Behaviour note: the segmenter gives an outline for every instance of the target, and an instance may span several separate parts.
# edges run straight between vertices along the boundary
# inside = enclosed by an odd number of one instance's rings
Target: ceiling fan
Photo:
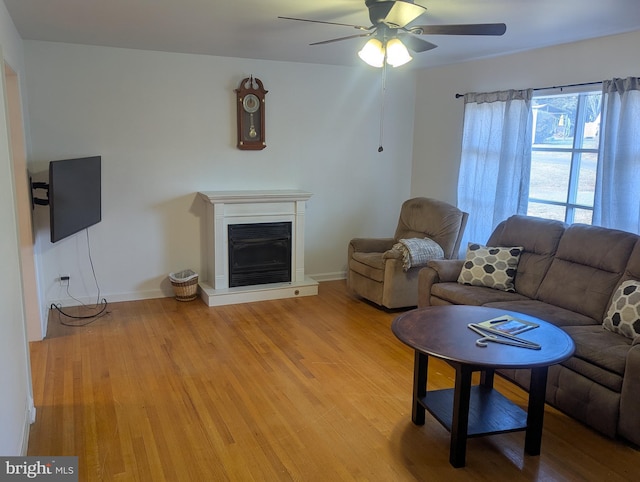
[[[407,49],[419,53],[433,49],[438,46],[421,38],[418,35],[478,35],[499,36],[504,34],[506,30],[506,25],[502,23],[441,25],[409,25],[426,12],[426,8],[416,4],[411,0],[365,0],[365,4],[368,9],[371,26],[364,26],[333,22],[289,17],[277,17],[283,19],[351,27],[363,32],[358,34],[317,42],[309,45],[319,45],[357,38],[372,37],[358,54],[364,61],[375,67],[382,67],[385,61],[395,67],[402,65],[412,59]]]

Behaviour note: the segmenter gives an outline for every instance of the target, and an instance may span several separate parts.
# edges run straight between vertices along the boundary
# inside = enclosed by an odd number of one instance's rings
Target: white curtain
[[[496,225],[513,214],[526,214],[527,209],[531,155],[531,134],[532,118],[531,109],[532,89],[486,93],[470,93],[465,95],[465,102],[462,149],[458,186],[458,207],[469,214],[466,232],[461,245],[461,255],[463,256],[468,242],[485,243]]]
[[[603,112],[601,125],[600,156],[594,204],[593,224],[633,232],[640,234],[640,78],[631,77],[624,79],[614,79],[603,82]]]

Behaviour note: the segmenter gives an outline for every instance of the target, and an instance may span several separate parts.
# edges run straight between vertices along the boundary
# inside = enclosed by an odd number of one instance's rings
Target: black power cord
[[[107,300],[103,298],[100,304],[101,308],[98,313],[87,315],[72,315],[64,311],[61,306],[53,304],[50,305],[50,309],[57,311],[60,324],[65,326],[78,327],[87,326],[103,316],[110,313],[106,311],[108,305]],[[75,320],[87,320],[83,322],[79,323],[64,322],[61,317],[62,316]],[[96,305],[92,307],[82,304],[83,307],[87,309],[96,309],[100,306],[97,302]]]
[[[96,310],[101,307],[100,311],[96,313],[87,315],[72,315],[64,311],[61,306],[52,303],[49,308],[57,311],[60,324],[65,326],[78,327],[87,326],[103,316],[111,312],[106,311],[108,304],[105,298],[100,299],[100,288],[95,271],[92,258],[88,229],[85,229],[87,242],[88,256],[95,284],[98,292],[96,302],[94,306],[89,306],[71,295],[70,290],[70,279],[67,279],[67,289],[66,291],[68,296],[79,303],[84,308],[90,310]],[[73,323],[62,321],[61,315],[74,320],[84,320],[83,322]]]

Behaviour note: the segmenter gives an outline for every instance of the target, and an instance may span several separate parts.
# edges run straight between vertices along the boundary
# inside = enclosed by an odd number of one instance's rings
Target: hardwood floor
[[[348,294],[344,281],[321,283],[318,296],[209,308],[198,300],[186,303],[163,299],[111,304],[108,315],[83,328],[61,326],[52,313],[48,339],[30,344],[37,420],[30,432],[29,455],[78,455],[80,481],[288,481],[368,480],[373,481],[451,480],[630,480],[636,477],[640,451],[605,437],[547,406],[541,456],[524,456],[524,432],[469,439],[466,468],[453,469],[448,462],[449,434],[428,414],[425,426],[414,426],[410,420],[413,360],[413,352],[394,337],[389,327],[396,314],[384,312]],[[429,388],[452,387],[452,371],[446,363],[429,360]],[[520,405],[526,406],[526,393],[498,377],[496,388]]]

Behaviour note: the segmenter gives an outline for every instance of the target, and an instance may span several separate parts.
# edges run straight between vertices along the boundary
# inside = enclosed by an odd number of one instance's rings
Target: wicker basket
[[[171,273],[169,277],[174,290],[176,300],[181,301],[190,301],[197,298],[198,276],[194,271],[186,270],[179,273]]]

